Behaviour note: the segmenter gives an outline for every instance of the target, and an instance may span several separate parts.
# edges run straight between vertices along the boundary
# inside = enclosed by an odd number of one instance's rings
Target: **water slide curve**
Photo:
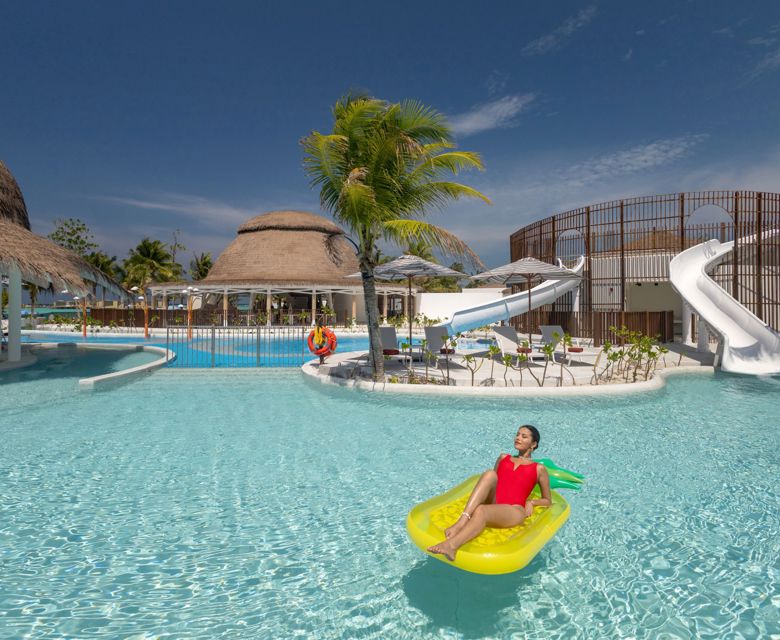
[[[512,317],[524,314],[529,311],[528,296],[528,290],[522,292],[456,311],[448,322],[443,323],[439,326],[447,328],[448,334],[452,335],[500,321],[507,321]],[[531,296],[531,309],[535,309],[545,304],[549,304],[566,293],[578,287],[580,283],[580,278],[546,280],[530,290]],[[571,271],[575,274],[581,276],[585,261],[585,257],[580,257],[578,263]]]
[[[713,239],[690,248],[678,254],[670,262],[670,279],[673,287],[720,339],[720,366],[725,371],[744,374],[780,374],[780,335],[740,303],[712,279],[707,272],[727,257],[734,247],[734,242],[721,243]],[[751,242],[750,237],[740,241],[740,247]]]

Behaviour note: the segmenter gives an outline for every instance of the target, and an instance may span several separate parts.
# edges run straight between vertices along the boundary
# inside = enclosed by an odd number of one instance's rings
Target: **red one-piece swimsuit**
[[[495,491],[495,504],[525,505],[526,500],[537,482],[538,478],[537,463],[519,464],[516,469],[510,455],[505,455],[500,461],[497,468],[497,483]]]

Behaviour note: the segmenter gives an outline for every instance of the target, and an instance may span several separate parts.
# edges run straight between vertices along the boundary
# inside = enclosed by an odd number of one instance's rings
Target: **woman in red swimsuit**
[[[445,555],[449,560],[454,560],[458,549],[464,544],[479,535],[486,527],[509,528],[520,525],[524,519],[532,514],[535,506],[551,506],[551,496],[548,472],[545,466],[532,461],[531,456],[541,440],[539,431],[532,425],[524,425],[519,428],[515,437],[514,445],[518,452],[515,457],[505,453],[499,456],[493,469],[485,472],[475,486],[459,519],[445,531],[445,540],[428,548],[430,552]],[[530,493],[538,483],[542,498],[534,500],[529,499]]]

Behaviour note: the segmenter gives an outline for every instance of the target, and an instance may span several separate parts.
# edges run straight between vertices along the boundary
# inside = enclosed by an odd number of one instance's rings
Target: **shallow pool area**
[[[184,329],[177,327],[177,337],[168,342],[165,335],[153,335],[148,340],[137,334],[118,334],[109,336],[98,333],[83,337],[80,332],[64,333],[30,332],[23,334],[23,343],[66,342],[77,344],[131,344],[153,346],[171,349],[178,356],[166,366],[174,368],[296,368],[315,357],[310,352],[304,339],[294,339],[290,337],[290,328],[262,329],[262,334],[256,336],[253,329],[247,330],[245,335],[231,327],[223,333],[222,328],[217,328],[214,340],[209,336],[208,330],[196,332],[191,340],[184,338]],[[369,350],[368,335],[344,333],[337,331],[339,353]],[[485,351],[492,342],[489,338],[463,338],[458,341],[458,351]],[[412,343],[419,346],[421,338],[415,336]],[[398,335],[399,346],[404,340],[404,335]]]
[[[0,381],[0,562],[0,637],[375,638],[725,638],[765,638],[780,632],[780,491],[775,474],[780,460],[779,380],[727,376],[679,376],[660,391],[630,397],[558,399],[493,399],[385,396],[307,383],[298,371],[164,371],[97,393],[73,393],[68,377]],[[464,573],[422,555],[407,539],[404,520],[411,506],[494,464],[498,452],[510,450],[515,429],[523,421],[537,425],[543,435],[539,454],[587,475],[585,489],[566,493],[572,518],[524,571],[495,578]]]

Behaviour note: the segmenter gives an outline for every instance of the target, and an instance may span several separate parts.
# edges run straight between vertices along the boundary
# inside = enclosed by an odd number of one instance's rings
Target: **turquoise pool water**
[[[136,336],[103,336],[99,334],[90,334],[86,339],[79,333],[46,333],[24,334],[23,341],[27,343],[38,342],[71,342],[79,344],[143,344],[169,348],[177,354],[177,358],[168,365],[173,368],[240,368],[270,367],[297,368],[314,357],[303,340],[288,339],[284,327],[277,336],[262,336],[259,347],[253,335],[238,336],[234,339],[216,339],[214,344],[209,337],[202,338],[197,336],[192,340],[166,344],[165,336],[152,336],[149,340]],[[367,351],[369,347],[367,336],[338,333],[338,352]],[[491,340],[462,339],[458,346],[460,351],[485,351]],[[403,341],[403,337],[399,335],[399,343]],[[416,337],[413,344],[419,344]]]
[[[63,391],[51,403],[20,382],[0,385],[0,637],[353,638],[765,638],[780,632],[780,511],[777,380],[696,376],[672,379],[666,389],[646,395],[609,399],[543,400],[398,398],[311,385],[295,371],[166,371],[103,392],[75,393],[71,380],[56,378]],[[540,453],[588,476],[584,491],[566,494],[573,510],[569,522],[524,571],[507,576],[487,577],[463,573],[424,556],[407,540],[404,523],[409,507],[492,464],[500,451],[508,451],[518,422],[536,423],[543,434]]]

